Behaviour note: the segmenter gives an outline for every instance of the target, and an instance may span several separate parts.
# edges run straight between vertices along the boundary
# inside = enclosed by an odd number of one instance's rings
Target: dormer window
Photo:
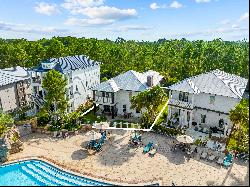
[[[45,69],[52,69],[55,65],[55,63],[45,62],[47,63],[42,63],[42,68]]]
[[[215,96],[210,96],[210,104],[214,104],[215,100]]]

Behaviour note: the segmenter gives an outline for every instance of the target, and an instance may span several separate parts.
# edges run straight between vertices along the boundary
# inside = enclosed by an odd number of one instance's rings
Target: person
[[[172,186],[175,186],[174,182],[172,180]]]

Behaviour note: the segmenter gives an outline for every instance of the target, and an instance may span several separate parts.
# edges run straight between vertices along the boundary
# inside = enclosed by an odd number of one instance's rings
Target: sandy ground
[[[111,181],[119,181],[127,183],[138,183],[161,180],[163,185],[171,185],[173,181],[177,185],[184,185],[188,186],[195,185],[225,185],[229,186],[240,185],[249,185],[249,166],[246,164],[234,163],[231,168],[226,169],[214,163],[209,162],[194,158],[194,159],[187,160],[181,152],[177,153],[170,151],[170,145],[173,140],[164,136],[155,134],[151,132],[144,133],[142,137],[144,145],[151,141],[158,145],[158,153],[152,158],[147,155],[143,154],[143,147],[133,148],[128,148],[128,141],[130,137],[130,133],[122,130],[114,130],[112,134],[111,138],[105,142],[102,152],[94,155],[89,155],[85,147],[89,139],[83,134],[75,135],[65,139],[53,138],[48,135],[35,133],[27,136],[21,140],[24,142],[24,151],[9,156],[11,160],[19,159],[31,156],[40,156],[45,157],[58,163],[68,169],[77,171],[83,174],[90,174],[95,177],[105,179]]]

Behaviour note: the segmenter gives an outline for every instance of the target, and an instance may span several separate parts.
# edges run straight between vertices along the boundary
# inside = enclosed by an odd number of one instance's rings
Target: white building
[[[21,108],[29,105],[30,103],[31,88],[30,85],[30,78],[28,73],[26,69],[19,66],[15,67],[14,69],[14,67],[10,68],[0,69],[0,110],[3,110],[3,112],[12,112]]]
[[[43,104],[45,97],[46,91],[42,87],[42,82],[45,75],[49,70],[53,69],[59,72],[64,75],[64,76],[68,81],[66,95],[69,99],[70,109],[69,107],[68,112],[74,111],[80,105],[85,103],[89,97],[90,99],[92,95],[91,88],[96,85],[100,84],[100,67],[98,62],[91,60],[87,57],[82,55],[78,55],[74,56],[70,56],[57,58],[52,58],[42,62],[37,66],[39,67],[33,68],[30,72],[32,79],[31,84],[33,91],[33,100],[35,104],[35,110],[37,111]]]
[[[141,117],[141,112],[137,111],[130,108],[131,107],[130,98],[135,95],[141,92],[151,88],[151,87],[159,84],[163,77],[157,72],[150,70],[144,73],[140,73],[132,70],[130,70],[107,81],[103,82],[99,85],[93,88],[93,98],[95,103],[99,105],[99,109],[100,109],[102,113],[110,114],[113,118],[119,115],[123,116],[127,114],[134,117]]]
[[[197,125],[199,127],[201,126],[209,129],[211,127],[217,127],[226,135],[227,130],[231,128],[232,124],[229,118],[229,111],[234,108],[236,104],[240,102],[241,99],[247,84],[247,79],[242,78],[236,75],[226,73],[222,71],[218,70],[213,71],[188,78],[167,88],[171,91],[169,92],[168,115],[168,121],[171,121],[171,123],[177,123],[182,126],[188,126],[189,128],[193,128]]]

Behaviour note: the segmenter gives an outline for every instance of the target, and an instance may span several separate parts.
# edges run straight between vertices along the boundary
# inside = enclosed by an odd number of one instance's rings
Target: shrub
[[[60,131],[58,130],[62,129],[62,124],[58,121],[53,121],[48,129],[48,130],[53,131]]]

